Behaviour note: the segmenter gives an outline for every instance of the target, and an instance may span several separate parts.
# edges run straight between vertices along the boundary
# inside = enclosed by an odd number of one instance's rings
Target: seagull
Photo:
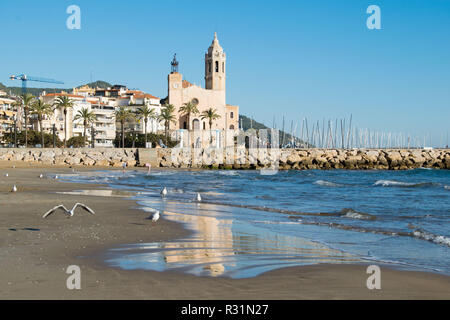
[[[55,180],[58,179],[58,175],[57,174],[54,178]]]
[[[152,215],[152,221],[153,223],[158,221],[158,220],[160,217],[160,213],[161,212],[157,211]]]
[[[43,174],[40,174],[39,177],[41,180],[43,178]]]
[[[197,197],[196,198],[197,202],[201,202],[202,200],[200,193],[197,193]]]
[[[167,191],[166,187],[165,186],[161,192],[161,196],[164,197],[166,196],[168,192]]]
[[[6,172],[5,177],[8,177],[10,175],[7,173]]]
[[[16,185],[14,185],[11,191],[12,192],[17,192],[17,188]]]
[[[80,203],[76,203],[71,210],[68,210],[63,204],[56,206],[43,215],[43,218],[45,218],[53,213],[58,209],[59,209],[63,210],[66,215],[68,215],[68,218],[72,217],[74,215],[75,209],[79,206],[91,214],[95,214],[94,211],[85,205]]]

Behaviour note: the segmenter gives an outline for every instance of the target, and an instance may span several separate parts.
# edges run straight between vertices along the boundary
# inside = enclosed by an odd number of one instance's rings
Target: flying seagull
[[[73,216],[76,208],[79,206],[91,214],[95,214],[94,211],[85,205],[80,203],[76,203],[71,210],[68,210],[63,204],[56,206],[43,215],[43,218],[45,218],[55,212],[56,210],[61,209],[68,217],[69,218]]]
[[[203,201],[202,200],[200,193],[197,193],[196,201],[199,202]]]
[[[167,191],[166,187],[165,186],[161,192],[161,196],[164,197],[166,196],[168,192]]]
[[[11,191],[12,192],[17,192],[17,188],[16,185],[14,185]]]

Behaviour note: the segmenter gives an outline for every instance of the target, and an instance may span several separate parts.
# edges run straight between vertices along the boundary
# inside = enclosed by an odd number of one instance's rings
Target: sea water
[[[388,263],[402,268],[450,274],[450,170],[438,170],[416,169],[404,171],[357,171],[337,170],[281,171],[274,175],[261,175],[259,171],[207,170],[200,171],[180,170],[154,170],[149,174],[143,171],[106,171],[90,172],[61,176],[66,181],[108,184],[110,190],[132,191],[143,212],[143,219],[158,210],[163,218],[180,222],[193,231],[192,236],[165,242],[125,245],[109,250],[104,256],[109,265],[126,269],[173,270],[200,275],[238,278],[255,276],[263,272],[283,267],[324,263]],[[159,193],[164,186],[168,189],[168,195],[163,199]],[[202,203],[195,202],[197,192],[201,194]],[[155,227],[149,219],[149,233]]]

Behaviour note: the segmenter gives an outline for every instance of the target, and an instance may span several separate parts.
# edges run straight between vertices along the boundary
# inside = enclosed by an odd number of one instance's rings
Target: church
[[[183,75],[178,72],[178,62],[175,56],[171,64],[172,67],[171,72],[168,76],[168,97],[161,102],[174,105],[176,109],[176,129],[201,130],[210,130],[209,126],[208,119],[201,120],[201,113],[213,107],[220,118],[213,121],[211,130],[221,130],[228,129],[235,130],[239,129],[239,107],[226,104],[226,55],[217,38],[216,32],[213,40],[205,55],[205,88],[193,84],[183,79]],[[198,114],[191,114],[189,123],[186,115],[179,111],[182,106],[187,102],[191,102],[197,105]]]

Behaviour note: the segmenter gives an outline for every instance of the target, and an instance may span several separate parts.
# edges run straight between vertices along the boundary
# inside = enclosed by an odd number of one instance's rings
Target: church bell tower
[[[215,31],[213,40],[205,56],[205,88],[209,90],[218,90],[225,91],[226,75],[226,55],[221,47],[217,38],[217,34]]]

